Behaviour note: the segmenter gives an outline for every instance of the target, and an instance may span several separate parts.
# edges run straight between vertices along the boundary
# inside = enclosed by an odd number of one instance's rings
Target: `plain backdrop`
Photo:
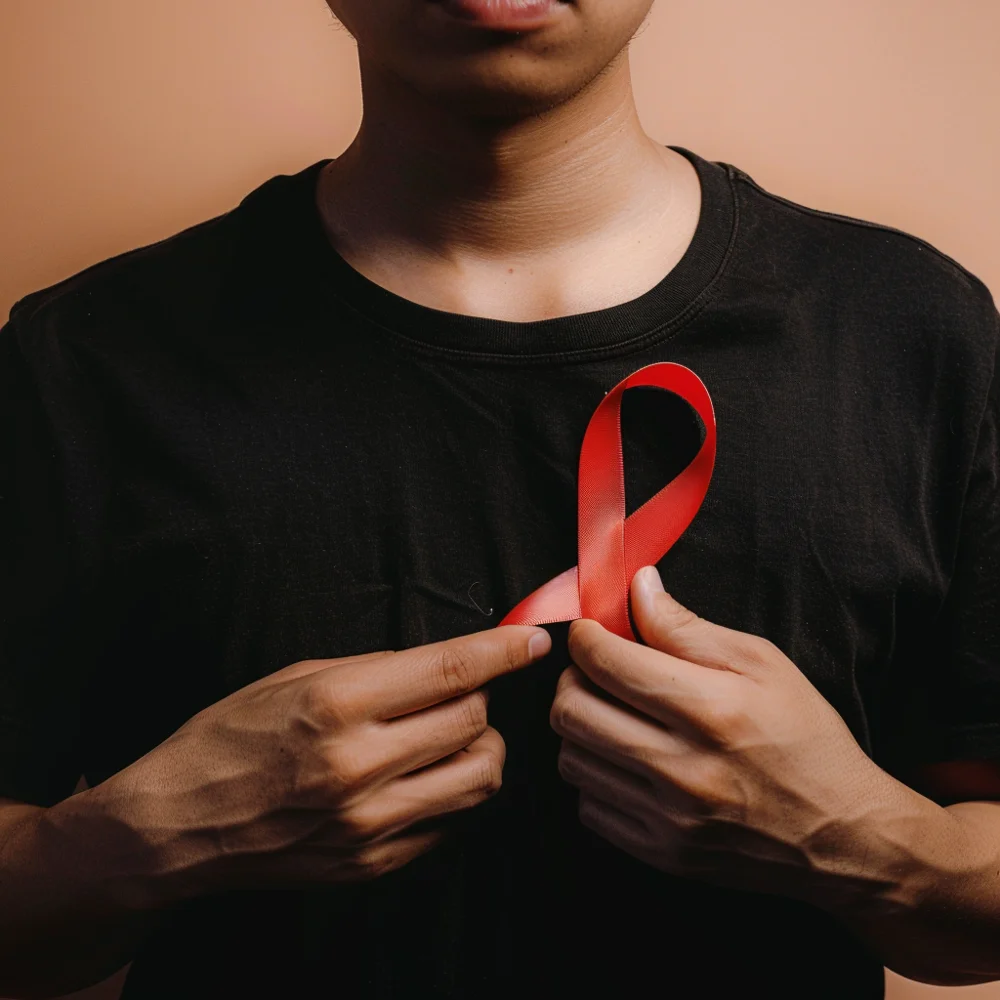
[[[361,116],[355,44],[318,0],[0,0],[0,321],[16,299],[116,253],[152,242],[233,207],[251,189],[275,173],[292,172],[347,147]],[[803,204],[891,225],[926,239],[996,289],[1000,288],[1000,57],[1000,1],[992,0],[660,0],[631,47],[636,96],[644,126],[656,139],[735,164],[766,188]],[[890,974],[889,1000],[1000,997],[1000,983],[950,990],[910,983]],[[114,982],[76,996],[104,1000],[118,994]]]

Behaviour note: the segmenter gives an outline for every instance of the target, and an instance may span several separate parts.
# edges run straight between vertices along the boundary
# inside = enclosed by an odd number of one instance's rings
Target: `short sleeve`
[[[1000,381],[997,370],[997,342],[1000,338],[1000,316],[994,309],[995,325],[993,341],[992,376],[975,441],[967,480],[952,575],[941,610],[930,630],[924,653],[926,661],[918,683],[920,712],[912,717],[907,752],[911,765],[952,760],[1000,760]]]
[[[23,334],[14,318],[0,329],[0,614],[0,796],[48,806],[71,794],[82,771],[79,754],[81,678],[74,676],[74,634],[77,628],[67,499],[60,475],[60,449],[39,386],[39,369],[25,358]]]

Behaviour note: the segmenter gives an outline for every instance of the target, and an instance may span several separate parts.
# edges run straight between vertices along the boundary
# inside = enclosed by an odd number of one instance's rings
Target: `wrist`
[[[845,823],[846,834],[839,854],[811,901],[858,927],[900,918],[917,912],[940,880],[953,878],[962,853],[957,847],[963,836],[959,822],[945,809],[878,768],[878,773],[858,797],[856,811]]]
[[[904,785],[891,808],[887,807],[859,840],[863,861],[859,867],[855,854],[844,865],[866,873],[848,892],[819,894],[813,901],[841,920],[878,955],[884,965],[905,977],[939,985],[963,986],[997,979],[996,935],[1000,915],[994,877],[999,867],[995,818],[991,813],[979,826],[961,813],[941,806]]]
[[[162,909],[192,896],[182,870],[172,862],[180,832],[168,838],[153,820],[151,811],[123,772],[94,787],[78,793],[48,809],[38,817],[35,835],[51,866],[53,875],[78,884],[85,878],[90,892],[101,897],[105,905],[113,909],[138,912]]]

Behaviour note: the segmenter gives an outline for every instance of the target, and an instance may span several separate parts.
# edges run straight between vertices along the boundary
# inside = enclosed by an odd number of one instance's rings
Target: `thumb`
[[[643,567],[634,575],[631,585],[631,604],[632,616],[643,641],[650,647],[688,661],[719,669],[733,670],[740,659],[739,637],[743,634],[705,620],[681,604],[665,591],[657,568],[651,565]]]

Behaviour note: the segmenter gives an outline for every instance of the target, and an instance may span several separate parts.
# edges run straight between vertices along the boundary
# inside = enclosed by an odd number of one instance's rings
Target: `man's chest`
[[[379,649],[413,646],[495,626],[520,599],[577,561],[577,462],[588,419],[602,396],[640,362],[543,372],[388,365],[351,371],[315,370],[274,382],[272,393],[241,394],[211,407],[211,419],[134,420],[112,449],[116,458],[100,577],[109,657],[143,647],[150,667],[217,697],[297,660],[338,657]],[[706,362],[702,374],[714,400],[719,438],[714,474],[705,501],[690,527],[659,563],[666,584],[682,603],[714,622],[767,636],[785,651],[845,715],[857,714],[855,675],[876,674],[891,657],[899,588],[920,584],[919,540],[905,489],[891,489],[856,423],[839,418],[836,384],[785,386],[776,397],[743,373],[714,373]],[[683,469],[700,444],[700,426],[681,400],[656,390],[627,392],[621,414],[628,513]],[[175,713],[190,715],[198,696],[177,699]]]

